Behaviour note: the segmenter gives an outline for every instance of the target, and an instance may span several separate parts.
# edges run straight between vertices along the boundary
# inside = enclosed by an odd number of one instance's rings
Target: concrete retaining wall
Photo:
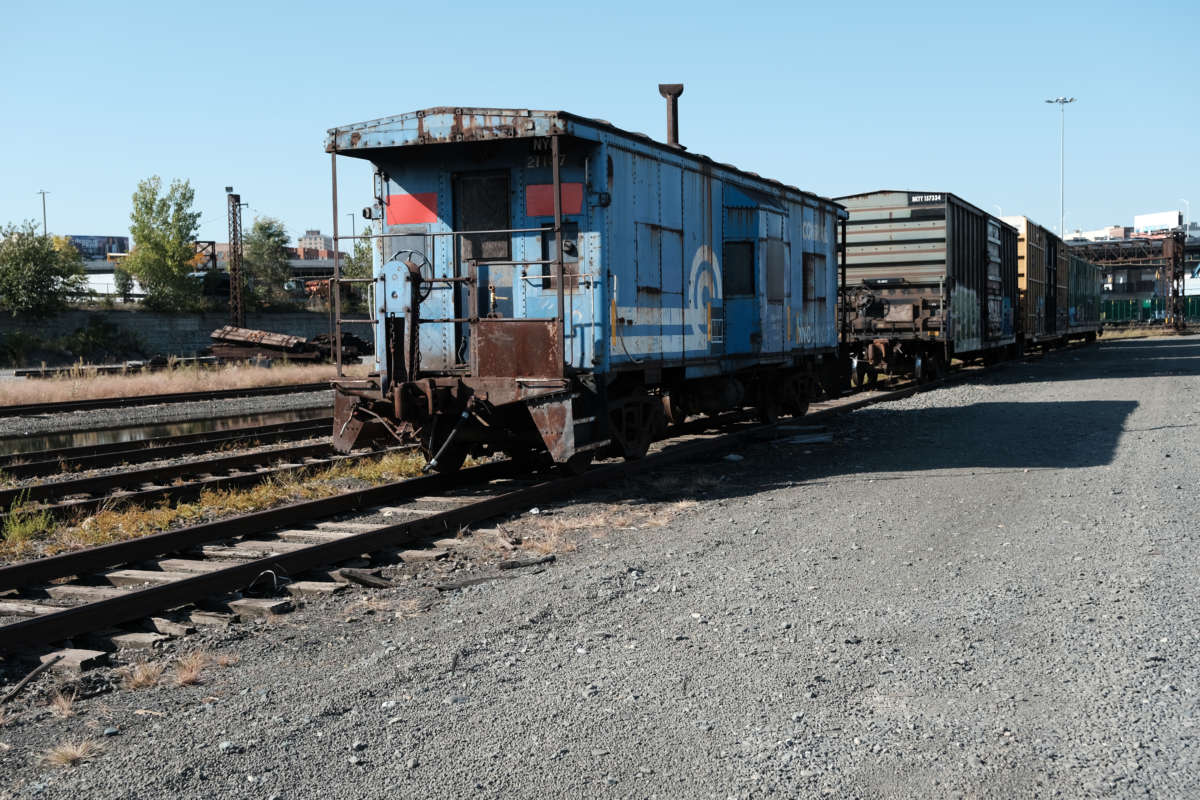
[[[32,322],[0,314],[0,334],[21,331],[48,340],[67,335],[87,326],[92,319],[101,319],[136,335],[147,349],[146,355],[191,356],[211,344],[210,333],[229,322],[228,316],[222,313],[184,314],[113,310],[71,310],[47,320]],[[246,313],[246,327],[293,335],[307,338],[317,334],[329,332],[329,318],[326,312],[299,311],[282,313]],[[345,330],[368,340],[371,336],[370,325],[346,325]]]

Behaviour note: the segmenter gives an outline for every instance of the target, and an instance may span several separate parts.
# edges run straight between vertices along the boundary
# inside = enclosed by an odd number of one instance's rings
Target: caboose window
[[[749,295],[755,294],[754,243],[749,241],[726,241],[723,246],[724,278],[724,296]]]
[[[826,258],[824,254],[810,253],[803,254],[804,301],[825,300],[825,272]]]
[[[485,231],[506,230],[510,228],[510,214],[509,179],[507,174],[487,173],[483,174],[457,176],[456,181],[455,208],[456,231]],[[511,259],[511,233],[493,233],[460,237],[460,257],[463,264],[470,260],[483,261],[506,261]]]
[[[786,257],[786,249],[783,241],[779,239],[767,239],[765,252],[766,266],[767,298],[769,302],[781,303],[785,298],[786,294],[785,283]]]

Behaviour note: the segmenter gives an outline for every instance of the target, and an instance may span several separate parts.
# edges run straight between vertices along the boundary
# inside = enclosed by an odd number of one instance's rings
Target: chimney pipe
[[[678,97],[683,94],[684,84],[659,84],[658,88],[661,95],[667,99],[667,142],[670,146],[683,149],[679,142],[678,121]]]

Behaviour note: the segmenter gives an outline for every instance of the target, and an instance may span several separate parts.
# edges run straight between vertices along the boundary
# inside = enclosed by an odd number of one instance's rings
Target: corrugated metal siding
[[[1015,333],[1013,317],[1017,297],[1016,274],[1016,232],[996,219],[950,193],[928,193],[905,191],[881,191],[838,199],[850,213],[847,237],[847,283],[852,286],[875,280],[902,279],[900,293],[911,291],[913,302],[920,302],[917,296],[944,293],[948,306],[945,335],[956,353],[964,353],[1010,342]],[[916,321],[906,333],[893,323],[885,333],[903,338],[933,336]]]
[[[1051,339],[1067,334],[1069,328],[1069,291],[1070,269],[1068,249],[1060,239],[1042,226],[1025,217],[1006,217],[1005,221],[1018,228],[1018,282],[1021,304],[1021,332],[1027,342]]]
[[[1102,284],[1101,267],[1073,253],[1068,253],[1070,277],[1069,284],[1069,302],[1070,330],[1075,331],[1085,331],[1098,329],[1100,322],[1100,299]]]

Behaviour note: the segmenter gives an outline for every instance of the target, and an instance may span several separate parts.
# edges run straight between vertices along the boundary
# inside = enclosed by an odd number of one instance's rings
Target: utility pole
[[[242,235],[242,205],[239,194],[233,193],[233,187],[226,186],[229,238],[228,268],[230,281],[230,314],[231,324],[236,327],[244,327],[245,322],[242,291],[242,264],[243,258]]]
[[[49,192],[46,190],[40,190],[35,194],[40,194],[42,199],[43,215],[43,236],[47,236],[46,207],[46,201],[45,197]]]
[[[1046,103],[1058,104],[1060,109],[1060,214],[1059,237],[1065,240],[1064,186],[1065,168],[1065,105],[1077,101],[1074,97],[1060,97],[1052,99],[1046,99]]]

